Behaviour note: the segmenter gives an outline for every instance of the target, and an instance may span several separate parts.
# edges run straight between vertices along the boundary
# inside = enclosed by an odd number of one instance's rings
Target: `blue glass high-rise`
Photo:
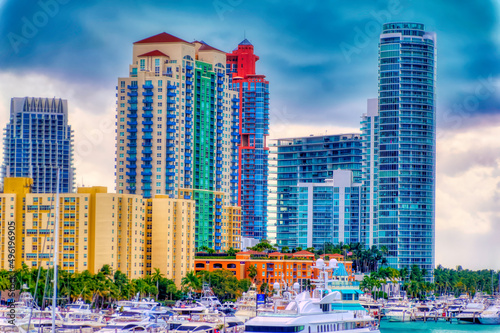
[[[24,98],[12,98],[10,116],[10,122],[6,125],[4,140],[4,163],[2,167],[2,177],[29,177],[34,179],[32,193],[57,193],[57,170],[61,170],[60,193],[70,193],[74,191],[75,184],[73,160],[73,132],[68,122],[68,109],[66,100],[51,98],[38,98],[26,97]]]
[[[378,247],[387,246],[389,264],[397,268],[410,267],[415,264],[430,271],[434,268],[435,190],[435,107],[436,37],[434,33],[425,32],[423,24],[413,23],[384,23],[379,46],[379,132],[378,161]]]

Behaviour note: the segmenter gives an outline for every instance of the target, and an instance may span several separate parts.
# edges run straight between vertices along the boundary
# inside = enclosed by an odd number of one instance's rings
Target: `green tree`
[[[249,277],[253,282],[255,278],[256,277],[258,272],[256,266],[252,264],[247,268],[247,272]]]
[[[158,268],[154,268],[154,272],[152,276],[152,279],[155,283],[156,281],[156,288],[157,290],[155,294],[156,294],[156,300],[158,300],[159,287],[159,283],[161,279],[162,279],[164,275],[162,274]]]

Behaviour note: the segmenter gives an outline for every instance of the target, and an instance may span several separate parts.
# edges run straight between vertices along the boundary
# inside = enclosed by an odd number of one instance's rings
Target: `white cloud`
[[[436,263],[449,267],[460,265],[467,268],[476,269],[491,268],[500,269],[500,207],[499,203],[500,195],[500,142],[497,137],[500,130],[500,119],[492,117],[488,122],[475,127],[464,128],[457,132],[447,131],[438,142],[437,151],[436,231]]]

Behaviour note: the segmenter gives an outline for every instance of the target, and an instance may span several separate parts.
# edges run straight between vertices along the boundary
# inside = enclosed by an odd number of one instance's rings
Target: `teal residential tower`
[[[436,138],[435,133],[436,112],[435,94],[436,72],[436,33],[426,32],[422,23],[389,23],[383,25],[379,46],[378,153],[378,167],[377,171],[378,189],[378,246],[387,246],[389,265],[398,268],[409,268],[415,264],[430,271],[434,268],[435,226],[435,206]]]
[[[410,268],[414,265],[431,272],[435,264],[435,191],[436,157],[436,34],[425,30],[424,25],[417,23],[389,23],[383,25],[379,46],[378,87],[378,98],[368,100],[367,111],[361,116],[361,133],[349,135],[315,136],[303,138],[279,139],[274,154],[277,161],[277,213],[276,224],[278,245],[291,247],[318,246],[325,242],[361,242],[367,247],[376,246],[387,251],[388,264],[396,269]],[[338,169],[352,170],[352,179],[348,174],[334,173]]]

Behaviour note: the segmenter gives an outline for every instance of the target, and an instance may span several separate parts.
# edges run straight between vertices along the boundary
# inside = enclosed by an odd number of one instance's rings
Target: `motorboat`
[[[465,308],[455,317],[457,318],[459,323],[479,323],[479,318],[481,313],[485,310],[485,305],[482,303],[472,302],[467,304]]]
[[[500,303],[494,303],[484,310],[479,316],[479,321],[481,324],[492,325],[500,325]]]
[[[385,314],[385,318],[389,321],[394,322],[408,322],[414,320],[414,307],[410,304],[402,303],[398,305],[393,307],[392,307],[390,311]]]

